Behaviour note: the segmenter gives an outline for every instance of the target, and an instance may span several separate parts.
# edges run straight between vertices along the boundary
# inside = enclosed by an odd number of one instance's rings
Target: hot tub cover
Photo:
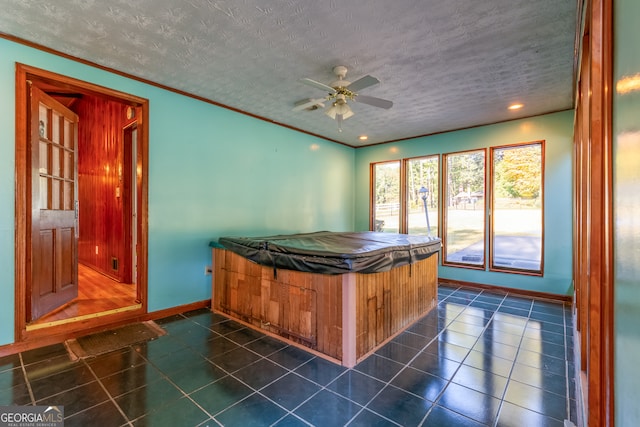
[[[223,247],[259,264],[276,268],[323,274],[339,274],[351,272],[368,273],[388,271],[396,267],[413,263],[431,256],[439,251],[442,242],[437,237],[375,232],[336,232],[322,231],[320,232],[262,237],[222,237],[209,245],[215,247]]]

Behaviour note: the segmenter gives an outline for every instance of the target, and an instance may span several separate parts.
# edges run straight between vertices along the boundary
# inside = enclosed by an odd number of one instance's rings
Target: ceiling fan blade
[[[369,75],[367,75],[351,83],[348,87],[349,91],[357,92],[361,90],[375,85],[381,83],[378,79]]]
[[[359,102],[380,108],[389,109],[393,106],[393,102],[388,100],[383,99],[369,96],[361,95],[355,96],[355,101]]]
[[[327,91],[330,93],[334,93],[335,89],[325,84],[312,80],[308,78],[304,78],[300,80],[300,81],[305,84],[322,90]]]
[[[319,108],[323,108],[324,106],[323,102],[326,100],[324,98],[320,98],[318,99],[310,99],[306,102],[298,104],[291,110],[294,111],[298,111],[307,109],[311,107],[316,106]]]

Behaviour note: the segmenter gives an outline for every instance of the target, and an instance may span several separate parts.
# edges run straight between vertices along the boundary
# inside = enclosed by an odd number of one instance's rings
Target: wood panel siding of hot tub
[[[373,351],[390,337],[405,329],[435,306],[437,293],[437,254],[416,263],[395,268],[387,272],[368,274],[356,274],[357,357],[360,358],[369,352]]]
[[[213,276],[212,309],[290,342],[313,350],[345,366],[352,366],[429,311],[435,305],[437,289],[437,255],[413,264],[398,267],[390,271],[370,274],[350,273],[339,275],[330,275],[277,269],[256,264],[230,251],[213,248]]]

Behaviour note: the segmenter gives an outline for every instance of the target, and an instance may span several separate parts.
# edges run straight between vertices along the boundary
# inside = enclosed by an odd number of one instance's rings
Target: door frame
[[[16,63],[16,106],[15,115],[16,123],[15,160],[16,164],[15,217],[15,342],[26,342],[41,338],[76,333],[136,318],[147,313],[148,241],[148,125],[149,100],[20,63]],[[141,304],[141,308],[45,328],[28,330],[26,320],[29,289],[31,282],[31,262],[32,256],[30,252],[31,226],[30,153],[28,131],[28,81],[33,82],[36,86],[40,83],[84,94],[112,100],[126,104],[135,109],[138,120],[138,152],[141,162],[141,179],[139,209],[137,216],[137,253],[138,265],[136,279],[137,297]]]
[[[578,15],[582,20],[582,28],[576,41],[576,47],[579,51],[576,80],[576,112],[574,124],[574,209],[573,244],[575,249],[573,265],[575,296],[575,338],[578,421],[590,426],[615,426],[615,420],[615,318],[614,236],[613,193],[613,92],[615,88],[613,69],[613,0],[594,0],[581,3]]]

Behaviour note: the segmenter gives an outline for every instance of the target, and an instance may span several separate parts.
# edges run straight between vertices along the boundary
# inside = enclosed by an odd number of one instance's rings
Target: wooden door
[[[31,167],[31,280],[28,297],[31,302],[27,321],[33,321],[77,297],[78,293],[77,266],[78,214],[77,207],[77,115],[31,84],[29,102],[29,132]]]

